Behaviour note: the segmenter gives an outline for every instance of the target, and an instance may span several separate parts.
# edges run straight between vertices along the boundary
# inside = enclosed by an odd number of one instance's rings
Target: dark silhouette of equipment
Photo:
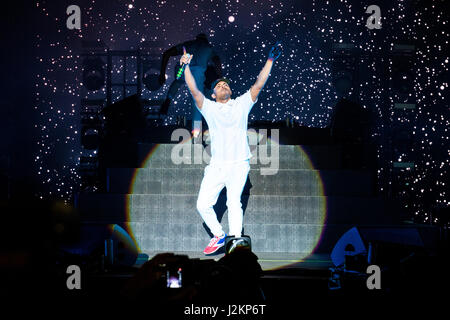
[[[369,143],[370,139],[371,113],[359,104],[346,98],[341,98],[334,108],[331,118],[330,127],[330,133],[333,142],[342,146],[343,150],[343,166],[346,168],[359,168],[371,166],[370,159],[373,152]]]
[[[98,149],[99,144],[102,133],[103,126],[103,122],[101,112],[104,103],[104,99],[83,99],[80,113],[81,117],[81,143],[84,148],[88,150],[93,150]]]
[[[439,240],[439,229],[431,227],[424,227],[420,228],[416,227],[353,227],[341,236],[337,242],[331,254],[331,260],[336,267],[345,266],[349,257],[363,256],[366,258],[358,260],[364,261],[366,265],[373,264],[378,264],[384,266],[390,266],[402,262],[406,258],[419,253],[422,254],[432,252],[437,248]]]
[[[130,267],[134,265],[138,259],[139,251],[134,241],[125,229],[116,224],[88,224],[84,223],[79,229],[78,236],[72,239],[72,243],[61,246],[61,250],[69,257],[78,257],[78,259],[85,262],[93,269],[98,269],[98,271],[104,271],[105,269],[125,266]]]
[[[368,111],[364,109],[361,105],[345,98],[341,98],[333,109],[330,127],[332,136],[336,142],[362,142],[366,140],[368,134],[369,116]]]
[[[100,89],[104,86],[106,77],[105,70],[105,65],[103,61],[100,57],[94,57],[86,57],[83,62],[83,83],[86,88],[91,91],[95,91]]]
[[[143,111],[142,101],[138,95],[133,95],[108,106],[103,109],[103,113],[105,117],[105,130],[107,135],[132,135],[138,129],[145,127],[145,119]]]
[[[353,227],[341,236],[331,253],[331,257],[334,267],[330,268],[331,274],[328,284],[330,290],[348,290],[352,292],[367,292],[368,266],[374,266],[380,269],[381,288],[389,291],[393,290],[404,293],[419,292],[425,288],[429,288],[436,284],[438,280],[432,278],[432,274],[439,266],[443,260],[438,259],[441,248],[442,238],[441,230],[431,226],[394,226],[390,227]],[[414,279],[429,279],[419,283],[410,280]]]
[[[153,74],[145,73],[142,80],[147,89],[151,91],[156,91],[161,88],[161,86],[159,82],[159,77],[157,74]]]

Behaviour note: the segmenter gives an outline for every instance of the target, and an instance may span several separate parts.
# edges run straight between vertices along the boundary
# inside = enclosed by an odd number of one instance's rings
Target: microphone
[[[177,73],[176,78],[177,80],[180,79],[183,73],[186,66],[186,64],[183,64],[179,69]]]
[[[177,80],[180,79],[184,71],[187,64],[183,64],[179,69],[177,73],[176,78]],[[183,45],[183,55],[187,54],[186,53],[186,49]]]

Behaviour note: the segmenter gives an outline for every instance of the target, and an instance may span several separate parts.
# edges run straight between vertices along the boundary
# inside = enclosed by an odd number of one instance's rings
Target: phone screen
[[[166,271],[167,287],[168,288],[181,288],[182,286],[182,267],[174,269],[169,269]]]

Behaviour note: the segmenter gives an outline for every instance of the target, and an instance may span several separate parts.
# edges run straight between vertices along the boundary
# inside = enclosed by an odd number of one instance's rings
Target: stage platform
[[[287,252],[283,253],[282,252],[278,253],[269,252],[263,253],[253,252],[258,257],[258,261],[263,271],[267,272],[271,274],[275,274],[275,271],[283,271],[288,270],[292,271],[299,270],[329,270],[332,264],[329,254],[323,253],[314,253],[306,257],[299,259],[299,255]],[[174,252],[170,252],[176,255],[186,255],[191,259],[195,259],[206,260],[211,259],[218,261],[226,254],[222,253],[207,256],[200,252],[184,251],[176,251]],[[161,252],[148,252],[149,260],[157,254]],[[135,268],[139,268],[142,262],[134,266]]]

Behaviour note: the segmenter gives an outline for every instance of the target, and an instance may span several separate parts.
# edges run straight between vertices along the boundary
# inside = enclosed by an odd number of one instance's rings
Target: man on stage
[[[206,166],[197,201],[197,208],[202,218],[214,236],[204,250],[204,254],[212,254],[224,245],[226,236],[213,208],[223,187],[227,187],[227,201],[229,229],[229,234],[235,237],[241,237],[243,222],[243,213],[241,201],[241,195],[250,169],[249,160],[251,156],[247,138],[247,131],[248,115],[257,99],[269,76],[274,62],[281,55],[281,46],[277,43],[270,51],[266,62],[253,86],[245,93],[235,99],[231,99],[232,92],[230,88],[230,81],[225,78],[218,79],[212,85],[213,92],[212,97],[215,101],[206,98],[197,87],[189,66],[192,56],[185,52],[180,60],[180,64],[185,64],[185,80],[198,109],[205,119],[208,125],[211,142],[211,157],[210,164]]]

